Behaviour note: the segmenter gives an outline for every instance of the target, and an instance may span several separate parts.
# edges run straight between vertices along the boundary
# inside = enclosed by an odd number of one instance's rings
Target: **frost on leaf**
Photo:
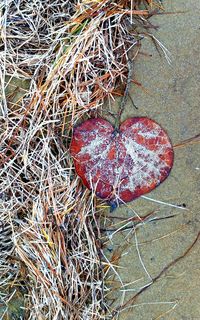
[[[109,122],[101,118],[91,119],[84,122],[74,129],[70,150],[73,158],[76,171],[81,178],[86,187],[93,190],[98,197],[102,198],[114,203],[128,202],[152,190],[167,178],[173,164],[173,149],[168,136],[164,130],[155,122],[149,118],[141,117],[137,117],[128,119],[121,124],[119,130],[115,130]]]

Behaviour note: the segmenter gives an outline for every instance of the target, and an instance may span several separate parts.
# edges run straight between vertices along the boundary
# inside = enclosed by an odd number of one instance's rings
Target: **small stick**
[[[123,97],[121,103],[118,113],[117,118],[115,124],[115,128],[116,130],[119,129],[121,118],[123,112],[126,104],[129,93],[130,85],[132,81],[133,66],[133,62],[129,57],[127,63],[128,72],[126,85]]]

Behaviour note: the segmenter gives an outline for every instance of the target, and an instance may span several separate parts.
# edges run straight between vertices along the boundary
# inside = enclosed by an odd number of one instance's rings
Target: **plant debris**
[[[167,58],[167,51],[151,32],[154,27],[148,20],[152,15],[163,8],[160,0],[129,1],[125,0],[115,1],[106,0],[100,1],[75,1],[53,0],[29,1],[22,0],[18,1],[0,1],[1,16],[0,61],[1,98],[0,159],[0,187],[1,197],[0,220],[7,230],[6,237],[11,238],[11,245],[0,261],[0,277],[4,287],[25,288],[25,300],[24,319],[101,319],[112,317],[112,306],[105,299],[104,290],[109,290],[104,283],[106,266],[110,265],[103,255],[100,238],[100,216],[101,210],[93,193],[85,190],[75,175],[69,148],[72,127],[95,111],[102,110],[105,99],[114,99],[118,87],[127,82],[128,72],[128,62],[135,59],[140,48],[143,37],[150,37]],[[16,102],[6,91],[13,78],[29,81],[29,89],[23,90]],[[8,311],[7,305],[11,298],[9,293],[3,295],[1,300],[5,307],[5,317]]]

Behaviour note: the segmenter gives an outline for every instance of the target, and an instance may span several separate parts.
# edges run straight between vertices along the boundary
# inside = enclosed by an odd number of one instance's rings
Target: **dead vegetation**
[[[77,122],[102,110],[105,99],[114,100],[116,95],[121,94],[121,88],[127,81],[128,71],[128,62],[135,59],[140,48],[143,37],[150,37],[167,57],[167,51],[150,31],[154,28],[148,18],[162,8],[161,1],[128,1],[124,0],[116,1],[59,1],[55,0],[39,1],[0,1],[1,17],[0,60],[1,100],[0,190],[1,198],[0,217],[5,236],[11,239],[1,255],[1,286],[12,290],[1,296],[2,303],[7,307],[15,289],[22,286],[26,292],[24,319],[108,319],[113,317],[113,307],[105,298],[104,292],[112,289],[107,288],[104,281],[108,271],[115,269],[106,259],[102,250],[100,221],[102,206],[98,206],[94,195],[84,189],[74,172],[72,160],[68,151],[72,129]],[[29,89],[24,91],[15,103],[6,93],[7,88],[14,78],[29,81]]]

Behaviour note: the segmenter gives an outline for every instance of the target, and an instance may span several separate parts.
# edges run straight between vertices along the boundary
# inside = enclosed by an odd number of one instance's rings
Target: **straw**
[[[25,293],[25,311],[24,319],[101,319],[112,317],[112,309],[105,297],[105,291],[109,290],[105,284],[108,263],[103,253],[101,238],[101,206],[106,204],[96,200],[94,194],[84,188],[75,173],[72,160],[69,153],[69,146],[73,127],[79,122],[104,110],[104,99],[115,99],[118,88],[127,84],[129,72],[129,63],[136,58],[144,35],[149,34],[149,17],[162,8],[160,1],[85,1],[44,0],[38,1],[0,1],[1,14],[0,62],[1,100],[0,192],[1,198],[0,218],[2,227],[1,236],[8,241],[0,260],[1,280],[7,288],[22,288]],[[7,88],[18,80],[29,80],[29,90],[23,90],[19,99],[13,101],[13,96],[7,94]],[[10,298],[9,294],[2,297],[6,306]],[[165,47],[160,47],[166,55]],[[115,270],[113,265],[109,270]]]

